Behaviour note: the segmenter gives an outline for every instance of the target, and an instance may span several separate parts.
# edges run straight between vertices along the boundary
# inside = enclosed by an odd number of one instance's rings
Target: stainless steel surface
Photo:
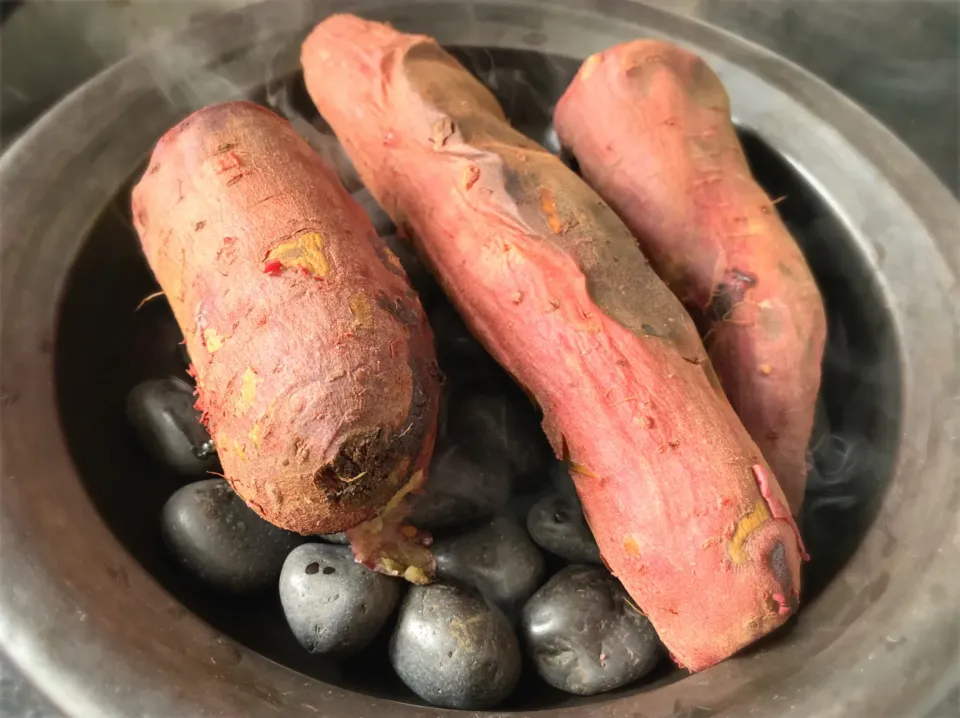
[[[840,217],[864,262],[876,276],[898,335],[904,399],[897,466],[879,517],[848,566],[779,643],[703,674],[640,694],[568,709],[571,717],[734,715],[860,716],[917,715],[949,688],[951,662],[956,660],[958,582],[955,576],[958,490],[955,478],[960,433],[957,287],[956,203],[914,156],[869,117],[796,68],[769,54],[697,24],[625,2],[530,2],[495,11],[467,3],[403,3],[372,0],[350,3],[461,45],[522,48],[578,56],[646,31],[691,43],[718,68],[732,95],[738,118],[797,166]],[[304,12],[266,7],[195,33],[154,56],[121,64],[60,105],[0,161],[0,190],[4,199],[2,234],[3,503],[0,507],[4,583],[0,590],[0,640],[13,657],[58,703],[77,715],[352,715],[435,716],[442,711],[391,704],[303,677],[235,644],[184,610],[118,545],[80,484],[62,439],[49,433],[60,420],[51,380],[58,309],[66,275],[90,228],[162,131],[195,104],[244,93],[262,83],[268,62],[281,72],[295,67],[295,39],[327,8],[347,3],[315,3]]]
[[[696,16],[764,46],[797,63],[840,90],[886,124],[920,155],[955,194],[960,190],[960,3],[949,0],[706,0],[697,4]]]
[[[30,682],[25,679],[8,658],[0,654],[0,715],[4,718],[62,718],[63,713],[53,706],[48,699],[37,690]]]

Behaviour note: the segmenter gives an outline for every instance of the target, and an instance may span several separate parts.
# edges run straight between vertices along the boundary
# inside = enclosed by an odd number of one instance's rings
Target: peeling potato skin
[[[239,102],[210,106],[188,117],[162,137],[132,198],[134,222],[146,256],[183,331],[197,382],[198,406],[217,447],[227,480],[251,508],[271,523],[302,534],[336,533],[372,517],[418,472],[427,468],[436,433],[439,381],[431,333],[422,308],[400,265],[329,169],[283,119],[253,103]]]
[[[801,509],[808,470],[806,456],[820,383],[827,322],[820,293],[805,258],[763,190],[754,180],[732,123],[728,96],[718,76],[698,56],[660,40],[638,40],[615,46],[588,59],[557,105],[554,122],[561,142],[575,154],[584,177],[624,220],[659,274],[701,324],[709,354],[729,400],[774,471],[795,516]]]
[[[781,490],[721,391],[691,318],[646,262],[629,230],[600,198],[558,159],[510,127],[491,93],[430,38],[402,34],[385,25],[339,14],[318,25],[303,45],[301,57],[308,92],[337,134],[371,192],[418,249],[477,338],[541,405],[544,429],[557,455],[571,462],[574,482],[604,560],[652,622],[678,663],[699,671],[725,658],[787,620],[795,609],[802,549]]]

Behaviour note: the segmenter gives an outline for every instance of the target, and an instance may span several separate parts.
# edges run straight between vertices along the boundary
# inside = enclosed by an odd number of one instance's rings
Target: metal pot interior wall
[[[785,696],[801,715],[867,715],[869,706],[916,708],[923,696],[936,693],[944,663],[956,648],[947,629],[958,582],[943,570],[956,525],[941,518],[943,506],[958,507],[950,429],[957,426],[957,313],[949,288],[958,270],[949,246],[952,199],[904,147],[855,107],[792,65],[715,30],[631,3],[524,2],[515,4],[381,1],[260,6],[228,16],[120,65],[83,87],[41,121],[0,163],[0,186],[6,199],[3,239],[3,500],[4,581],[0,617],[5,650],[60,704],[81,715],[265,714],[434,716],[443,711],[417,706],[387,667],[383,645],[341,667],[307,657],[286,630],[276,599],[241,601],[203,594],[177,572],[161,547],[155,518],[172,487],[128,442],[122,420],[123,395],[141,377],[180,370],[174,346],[158,351],[176,330],[161,304],[131,311],[154,286],[129,222],[128,189],[157,137],[194,107],[231,97],[258,96],[266,79],[295,72],[298,41],[318,19],[340,6],[438,37],[495,90],[515,124],[537,137],[544,132],[550,109],[585,55],[636,36],[660,36],[691,45],[712,63],[728,87],[754,170],[799,238],[825,294],[831,321],[816,465],[803,526],[811,553],[804,612],[788,629],[736,659],[696,676],[665,672],[654,685],[582,701],[544,690],[518,694],[505,711],[568,707],[570,716],[782,715]]]

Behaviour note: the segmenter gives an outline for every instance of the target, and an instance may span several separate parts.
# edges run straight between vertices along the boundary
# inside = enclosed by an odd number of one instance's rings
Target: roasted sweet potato
[[[679,662],[695,670],[714,664],[784,622],[797,606],[802,548],[783,495],[762,457],[722,393],[695,327],[681,305],[648,265],[627,228],[584,182],[544,149],[511,128],[491,93],[430,38],[399,33],[388,26],[341,15],[322,22],[305,41],[301,57],[309,93],[346,148],[366,185],[416,245],[475,334],[542,407],[544,428],[556,454],[574,462],[576,486],[604,559],[651,620]]]
[[[562,143],[575,154],[584,177],[624,220],[658,273],[683,302],[701,328],[709,354],[727,396],[773,470],[795,515],[801,507],[807,475],[806,454],[820,382],[826,322],[820,293],[803,256],[766,195],[752,177],[731,120],[729,101],[721,81],[698,56],[664,42],[640,39],[589,57],[556,108],[555,125]]]
[[[241,497],[268,522],[304,534],[331,533],[350,528],[374,516],[422,483],[435,437],[439,387],[431,334],[423,311],[398,262],[329,169],[283,119],[252,103],[238,102],[207,107],[186,118],[159,141],[145,173],[133,193],[133,218],[145,253],[183,331],[197,383],[198,405],[219,452],[226,478]]]

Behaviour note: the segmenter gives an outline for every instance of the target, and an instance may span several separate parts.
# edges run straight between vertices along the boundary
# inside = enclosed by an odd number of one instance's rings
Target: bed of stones
[[[127,418],[134,435],[153,459],[180,475],[198,478],[170,495],[159,518],[165,544],[185,572],[211,590],[229,597],[277,590],[289,629],[307,653],[346,658],[368,647],[384,631],[393,631],[386,643],[391,666],[403,682],[422,700],[444,707],[481,710],[502,703],[522,681],[542,681],[571,694],[592,695],[638,682],[666,656],[653,628],[602,562],[565,465],[553,459],[532,404],[477,343],[408,245],[396,236],[392,223],[363,188],[354,195],[404,265],[428,312],[445,381],[438,437],[425,494],[417,499],[409,522],[432,533],[438,580],[420,587],[372,571],[356,562],[343,534],[305,537],[280,530],[255,515],[221,478],[215,449],[194,408],[194,388],[187,377],[162,376],[139,383],[127,396]],[[183,351],[184,370],[190,359]]]
[[[344,535],[301,537],[272,526],[254,514],[221,478],[210,478],[220,470],[213,443],[198,419],[182,344],[183,378],[159,375],[136,386],[127,397],[127,417],[134,436],[155,461],[190,481],[168,498],[160,519],[164,543],[185,574],[222,596],[255,596],[277,591],[288,628],[306,652],[333,660],[348,673],[382,649],[400,680],[423,701],[446,707],[476,710],[514,702],[509,696],[536,695],[549,686],[572,695],[587,696],[661,680],[670,671],[666,653],[649,622],[605,567],[580,506],[567,467],[554,459],[530,401],[476,341],[424,266],[359,180],[348,159],[317,116],[307,119],[301,82],[284,82],[267,90],[265,103],[287,118],[341,178],[404,267],[428,315],[445,381],[437,443],[425,493],[416,501],[410,523],[433,534],[438,577],[430,586],[414,586],[356,565]],[[854,547],[862,526],[857,509],[875,475],[861,435],[834,429],[823,391],[811,444],[807,499],[799,522],[808,548],[818,559],[804,568],[805,598],[815,595]],[[831,311],[832,329],[825,356],[825,385],[844,377],[852,365],[841,319]],[[554,132],[533,122],[529,134],[577,170],[574,159],[562,153]],[[756,156],[762,176],[773,182],[756,143],[747,136],[744,145]],[[784,218],[800,242],[817,228]],[[524,95],[513,104],[535,107]],[[364,690],[362,677],[349,683]]]

